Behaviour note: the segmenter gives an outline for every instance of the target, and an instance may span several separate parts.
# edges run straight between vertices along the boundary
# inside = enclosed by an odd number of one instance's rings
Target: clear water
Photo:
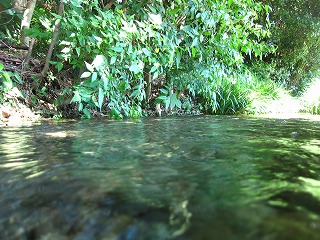
[[[0,132],[0,239],[117,239],[122,240],[139,239],[278,239],[320,239],[320,121],[304,119],[268,119],[248,117],[233,117],[198,116],[120,121],[101,120],[61,122],[47,122],[33,126],[2,128]]]

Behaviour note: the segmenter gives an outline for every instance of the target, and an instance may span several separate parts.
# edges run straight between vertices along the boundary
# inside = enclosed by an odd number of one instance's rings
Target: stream
[[[320,118],[313,119],[308,117],[292,118],[269,118],[242,116],[204,116],[194,116],[116,120],[103,119],[63,121],[45,121],[25,126],[0,128],[0,239],[17,240],[45,239],[59,240],[74,239],[79,240],[102,239],[122,240],[165,239],[191,240],[236,239],[283,240],[320,239]]]

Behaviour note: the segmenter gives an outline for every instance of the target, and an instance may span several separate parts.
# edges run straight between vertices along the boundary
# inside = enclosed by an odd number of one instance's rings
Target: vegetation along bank
[[[320,91],[313,91],[320,83],[316,81],[319,76],[320,54],[320,2],[316,0],[265,0],[261,1],[245,0],[215,0],[175,1],[157,0],[137,1],[91,0],[87,1],[79,0],[44,1],[40,0],[3,0],[0,4],[0,87],[1,123],[13,121],[36,120],[42,117],[64,118],[75,117],[88,118],[106,116],[113,118],[135,117],[172,114],[252,114],[289,111],[297,112],[302,111],[316,114],[320,112]]]

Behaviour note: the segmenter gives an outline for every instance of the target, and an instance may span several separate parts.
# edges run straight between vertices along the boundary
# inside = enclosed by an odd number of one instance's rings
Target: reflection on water
[[[167,239],[320,239],[320,121],[301,119],[264,119],[260,118],[199,116],[193,117],[113,121],[105,120],[46,123],[34,126],[0,129],[1,142],[0,147],[0,239]]]

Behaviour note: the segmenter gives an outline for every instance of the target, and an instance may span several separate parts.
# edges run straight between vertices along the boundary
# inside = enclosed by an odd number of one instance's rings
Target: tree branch
[[[50,45],[48,51],[46,58],[45,65],[41,73],[43,75],[41,76],[46,76],[49,69],[49,62],[52,56],[53,50],[57,40],[59,33],[60,25],[60,21],[57,21],[55,25],[54,30],[53,37]],[[64,2],[61,0],[60,1],[58,13],[58,15],[62,17],[64,10]]]

